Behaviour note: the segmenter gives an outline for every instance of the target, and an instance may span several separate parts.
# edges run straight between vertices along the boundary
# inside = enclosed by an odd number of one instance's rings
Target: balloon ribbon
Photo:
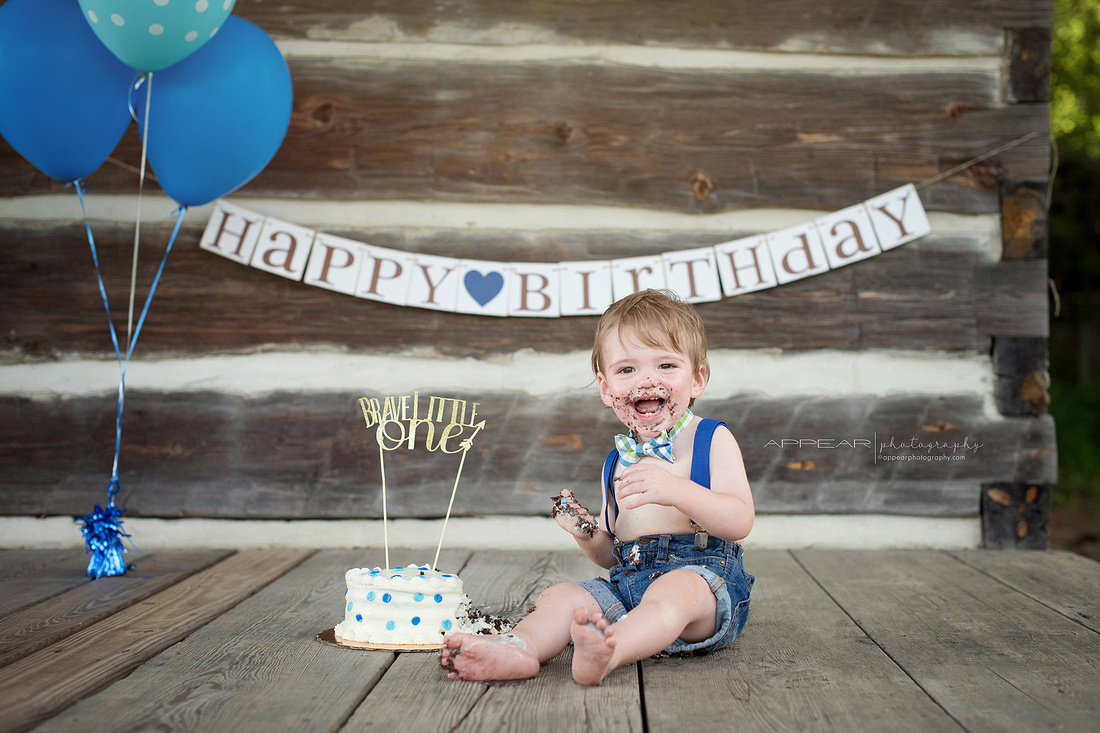
[[[119,462],[121,443],[121,428],[124,400],[126,371],[170,252],[177,237],[186,211],[185,205],[178,208],[172,213],[178,218],[150,288],[137,324],[123,359],[99,264],[98,255],[84,201],[85,185],[79,180],[73,183],[79,198],[100,292],[106,312],[111,339],[120,371],[116,417],[115,448],[111,479],[108,484],[108,505],[103,509],[97,504],[92,512],[83,516],[82,532],[85,540],[86,552],[92,555],[87,570],[88,577],[96,578],[123,574],[128,567],[121,556],[128,552],[122,543],[122,537],[130,537],[121,528],[121,514],[125,511],[115,506],[115,497],[119,490]]]

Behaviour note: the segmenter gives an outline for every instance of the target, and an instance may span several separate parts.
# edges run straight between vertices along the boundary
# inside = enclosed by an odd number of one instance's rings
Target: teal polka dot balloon
[[[200,48],[217,33],[232,11],[236,0],[78,0],[86,20],[103,44],[124,63],[139,71],[157,71],[175,64]]]

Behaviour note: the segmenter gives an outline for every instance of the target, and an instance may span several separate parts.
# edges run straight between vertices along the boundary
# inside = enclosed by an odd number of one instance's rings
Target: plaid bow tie
[[[629,466],[639,462],[645,455],[665,460],[671,463],[676,462],[672,450],[672,442],[678,433],[691,422],[694,416],[690,408],[672,428],[647,441],[639,441],[629,435],[617,435],[615,439],[615,445],[619,453],[619,462],[624,466]]]

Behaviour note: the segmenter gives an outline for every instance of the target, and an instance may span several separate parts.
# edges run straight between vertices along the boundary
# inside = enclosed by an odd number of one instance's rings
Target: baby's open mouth
[[[637,390],[631,393],[628,398],[637,419],[648,423],[663,420],[666,413],[671,408],[670,395],[664,387],[658,385]]]
[[[660,412],[664,406],[666,401],[660,397],[645,397],[635,401],[633,404],[635,411],[642,415],[652,415]]]

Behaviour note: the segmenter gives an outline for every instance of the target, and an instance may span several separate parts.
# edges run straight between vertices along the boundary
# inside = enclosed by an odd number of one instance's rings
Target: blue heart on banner
[[[480,272],[475,270],[468,270],[464,277],[464,284],[467,291],[478,304],[483,307],[496,297],[502,290],[505,281],[501,273],[492,271],[484,275]]]

